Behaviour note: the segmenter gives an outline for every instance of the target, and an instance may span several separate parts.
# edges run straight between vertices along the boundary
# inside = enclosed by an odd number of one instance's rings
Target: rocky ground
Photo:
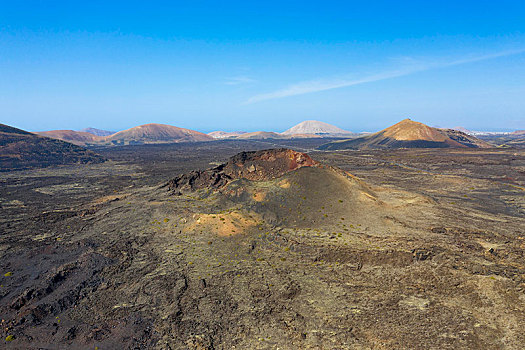
[[[521,349],[525,341],[525,153],[511,149],[312,152],[308,153],[320,166],[299,167],[251,181],[243,176],[259,169],[251,163],[218,187],[185,188],[182,192],[167,183],[191,171],[216,167],[240,151],[291,145],[283,143],[226,141],[203,144],[137,146],[96,150],[111,160],[105,163],[0,173],[0,230],[2,346],[9,349],[467,349]],[[318,140],[293,141],[296,150],[314,149]]]

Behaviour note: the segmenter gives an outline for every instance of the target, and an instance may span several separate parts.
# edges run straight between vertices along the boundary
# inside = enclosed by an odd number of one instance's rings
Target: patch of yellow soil
[[[247,230],[256,227],[261,221],[259,215],[254,213],[243,213],[234,211],[234,212],[215,214],[198,214],[194,223],[190,225],[189,229],[194,230],[198,230],[210,232],[222,236],[229,236],[243,233]]]
[[[290,188],[291,185],[288,179],[284,179],[282,180],[278,183],[279,187],[283,188],[284,189]]]
[[[262,191],[258,191],[253,194],[254,201],[261,202],[265,200],[267,193]]]

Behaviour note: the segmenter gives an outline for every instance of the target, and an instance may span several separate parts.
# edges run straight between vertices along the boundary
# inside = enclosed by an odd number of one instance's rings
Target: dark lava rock
[[[422,261],[429,259],[432,255],[432,251],[423,248],[419,248],[417,249],[413,249],[412,251],[413,257],[415,260]]]

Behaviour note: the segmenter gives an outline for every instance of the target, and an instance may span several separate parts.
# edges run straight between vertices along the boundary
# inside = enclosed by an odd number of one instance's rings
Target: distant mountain
[[[309,120],[300,123],[285,131],[280,134],[285,135],[306,134],[315,135],[326,137],[342,137],[357,136],[358,134],[345,130],[333,125],[326,123],[318,121],[313,120]]]
[[[313,134],[290,134],[286,135],[281,133],[270,132],[260,131],[255,132],[245,133],[234,138],[237,139],[249,139],[253,140],[266,139],[288,139],[309,138],[320,138],[321,136]]]
[[[90,128],[86,128],[79,131],[82,132],[86,132],[92,134],[96,136],[109,136],[115,133],[116,132],[104,130],[88,127]]]
[[[209,141],[213,140],[213,137],[196,131],[163,124],[146,124],[112,134],[108,136],[98,136],[88,132],[68,130],[57,130],[38,132],[36,133],[40,135],[65,141],[84,146],[109,145],[149,144],[150,143],[173,143],[180,142]]]
[[[279,139],[286,138],[286,136],[273,132],[269,132],[259,131],[257,132],[252,132],[246,133],[236,137],[238,139],[256,139],[254,140],[261,139]]]
[[[494,147],[486,142],[457,130],[433,128],[421,123],[413,121],[409,119],[406,119],[381,131],[358,138],[341,141],[335,141],[321,146],[320,149],[330,150],[353,149],[378,149],[401,148],[485,148]]]
[[[213,137],[196,131],[163,124],[146,124],[118,132],[104,139],[105,143],[118,144],[137,144],[160,143],[195,142],[196,141],[209,141],[213,140]]]
[[[67,142],[38,135],[2,124],[0,124],[0,171],[5,171],[38,167],[45,167],[53,165],[95,163],[105,162],[105,158],[81,147]]]
[[[213,138],[217,139],[234,138],[247,133],[243,131],[228,132],[222,131],[221,131],[216,131],[208,133],[208,135],[213,137]]]
[[[525,130],[517,130],[515,131],[510,133],[510,135],[515,136],[525,136]]]
[[[68,130],[50,130],[52,131],[35,132],[35,134],[55,139],[61,140],[75,144],[84,146],[88,144],[93,144],[103,140],[103,137],[97,136],[91,133],[78,131]]]

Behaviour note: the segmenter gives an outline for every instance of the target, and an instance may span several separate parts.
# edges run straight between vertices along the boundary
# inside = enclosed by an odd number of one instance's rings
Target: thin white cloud
[[[387,71],[357,79],[341,79],[319,80],[301,82],[282,89],[267,93],[260,94],[253,96],[247,100],[244,104],[249,104],[269,100],[323,91],[346,87],[390,79],[429,70],[449,67],[471,63],[503,57],[524,53],[525,49],[506,51],[486,55],[464,58],[446,62],[436,63],[414,63],[407,67],[401,68],[397,70]]]
[[[237,85],[256,82],[257,81],[253,79],[246,76],[237,76],[235,77],[231,77],[227,79],[224,83],[224,84],[229,85]]]

